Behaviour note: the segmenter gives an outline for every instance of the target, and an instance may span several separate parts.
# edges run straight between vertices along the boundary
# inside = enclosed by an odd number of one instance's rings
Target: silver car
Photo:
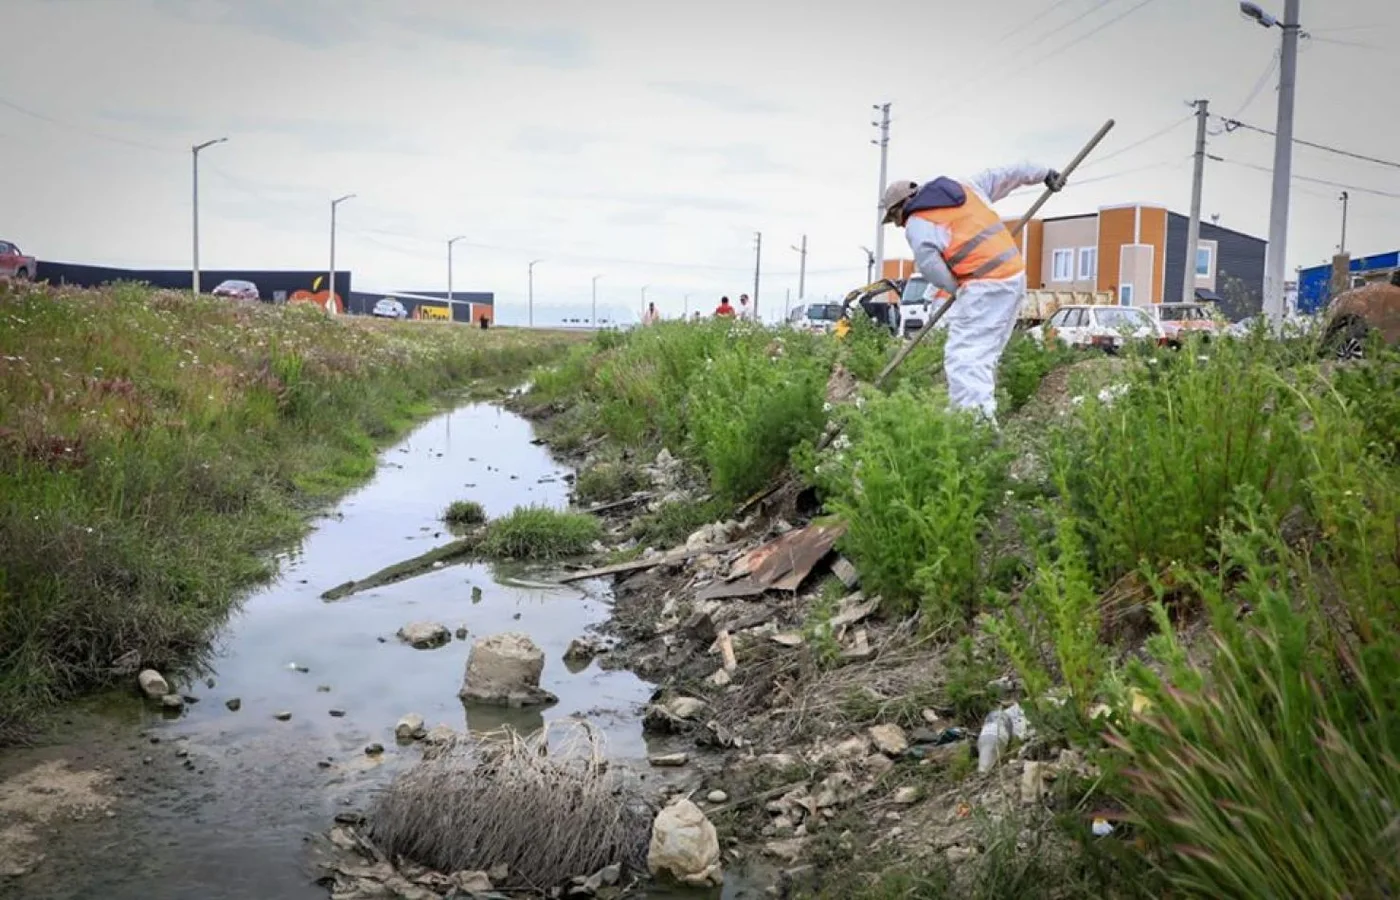
[[[386,297],[379,300],[375,305],[371,314],[376,317],[400,319],[405,319],[409,316],[407,310],[399,300],[390,297]]]

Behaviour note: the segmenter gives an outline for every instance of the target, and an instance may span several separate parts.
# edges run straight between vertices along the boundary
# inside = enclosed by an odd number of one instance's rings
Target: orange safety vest
[[[943,255],[946,263],[959,284],[972,280],[1000,280],[1024,274],[1025,266],[1019,248],[999,216],[970,188],[964,185],[966,200],[962,206],[917,210],[912,215],[943,226],[951,232],[951,240]]]

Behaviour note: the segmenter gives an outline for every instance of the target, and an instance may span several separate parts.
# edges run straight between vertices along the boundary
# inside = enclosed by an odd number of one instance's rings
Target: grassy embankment
[[[573,340],[570,334],[329,318],[309,307],[244,306],[122,285],[99,291],[27,289],[0,295],[0,739],[52,701],[104,683],[115,660],[135,650],[143,665],[172,665],[201,646],[240,588],[270,573],[267,552],[300,534],[309,509],[372,475],[377,447],[434,409],[437,398],[487,379],[522,376],[530,367],[558,356]]]
[[[819,458],[809,449],[822,424],[825,373],[838,352],[867,381],[890,348],[868,331],[839,351],[834,342],[722,323],[657,326],[579,350],[536,380],[538,396],[556,403],[555,440],[570,447],[602,434],[613,448],[670,448],[704,469],[718,502],[678,506],[658,528],[673,541],[795,464],[849,527],[842,546],[889,615],[918,618],[932,652],[962,643],[943,678],[909,701],[956,710],[974,730],[995,699],[984,685],[998,671],[1015,670],[1043,752],[1075,747],[1091,765],[1095,778],[1062,777],[1029,845],[1011,822],[988,830],[981,853],[954,876],[940,857],[920,863],[873,854],[826,883],[829,897],[1390,896],[1400,887],[1400,389],[1400,354],[1390,351],[1360,365],[1323,366],[1309,343],[1248,340],[1151,353],[1100,368],[1116,385],[1082,390],[1061,415],[1013,413],[1063,359],[1018,338],[1002,363],[1004,445],[996,450],[986,430],[941,408],[937,345],[918,351],[886,393],[863,388],[860,403],[837,410],[846,435]],[[631,487],[620,449],[579,476],[598,495]],[[1099,807],[1124,811],[1112,841],[1090,837],[1084,813]],[[816,666],[839,664],[813,641]],[[989,660],[972,653],[973,640],[996,649]]]

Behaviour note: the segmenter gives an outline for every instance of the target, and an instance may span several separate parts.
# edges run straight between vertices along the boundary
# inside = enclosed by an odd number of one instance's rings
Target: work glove
[[[1065,180],[1063,175],[1052,169],[1048,173],[1044,181],[1045,186],[1053,192],[1059,192],[1065,185]]]

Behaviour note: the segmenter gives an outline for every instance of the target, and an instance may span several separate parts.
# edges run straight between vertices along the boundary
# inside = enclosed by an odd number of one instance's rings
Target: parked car
[[[33,278],[36,272],[37,262],[35,257],[24,255],[18,246],[11,242],[0,240],[0,277],[7,277],[19,280],[27,280]]]
[[[838,303],[815,303],[796,306],[789,314],[788,324],[800,331],[830,333],[841,316],[842,306]]]
[[[1029,329],[1027,333],[1041,344],[1052,339],[1077,349],[1099,349],[1115,353],[1132,340],[1146,340],[1161,344],[1169,343],[1160,322],[1145,310],[1137,307],[1114,306],[1074,305],[1062,307],[1054,313],[1046,323]]]
[[[1325,313],[1323,346],[1338,359],[1356,359],[1364,357],[1368,345],[1374,333],[1384,344],[1393,345],[1400,343],[1400,272],[1396,272],[1389,283],[1372,283],[1343,292],[1330,302]]]
[[[404,305],[397,299],[386,297],[379,300],[373,308],[372,315],[376,317],[400,319],[408,318],[408,312]]]
[[[259,301],[260,295],[257,285],[250,281],[231,279],[220,282],[211,292],[213,296],[222,298],[245,301]]]
[[[1206,307],[1198,303],[1174,302],[1159,304],[1156,308],[1156,313],[1164,334],[1170,343],[1181,344],[1190,333],[1198,333],[1207,339],[1218,335],[1222,329]]]

